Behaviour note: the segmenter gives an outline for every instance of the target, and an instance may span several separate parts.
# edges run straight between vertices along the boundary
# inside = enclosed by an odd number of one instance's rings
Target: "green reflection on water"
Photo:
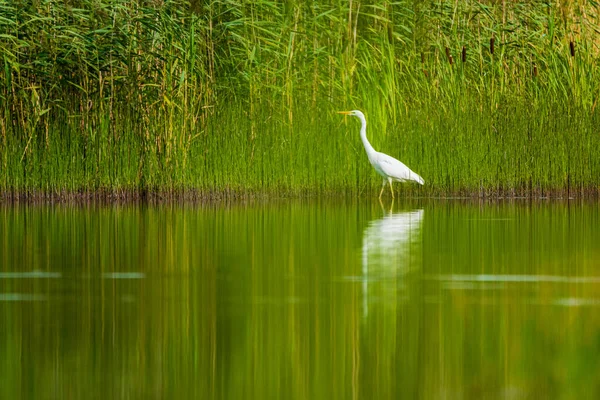
[[[463,204],[456,201],[412,201],[383,207],[375,200],[288,202],[221,206],[35,207],[0,208],[0,398],[337,398],[587,398],[600,396],[600,228],[600,214],[596,204],[542,203]]]

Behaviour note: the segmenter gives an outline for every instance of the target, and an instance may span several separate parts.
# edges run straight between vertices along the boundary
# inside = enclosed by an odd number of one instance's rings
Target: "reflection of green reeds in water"
[[[566,397],[597,397],[598,307],[599,214],[596,205],[568,204],[464,204],[424,201],[400,205],[394,212],[423,209],[419,232],[384,257],[382,246],[374,249],[380,273],[371,287],[368,317],[363,318],[362,259],[364,235],[384,215],[378,203],[360,204],[349,202],[254,204],[228,207],[18,208],[0,208],[0,294],[21,293],[21,300],[0,295],[0,372],[5,379],[0,387],[0,398],[86,397],[91,392],[101,397],[316,398],[397,398],[411,394],[420,398],[461,397],[502,397],[508,392],[528,397],[560,395]]]
[[[275,2],[268,1],[167,3],[157,9],[144,3],[82,0],[75,5],[58,2],[20,6],[0,5],[0,48],[2,52],[0,82],[0,190],[22,192],[107,191],[116,193],[199,189],[202,193],[261,192],[286,194],[368,191],[380,185],[362,153],[355,122],[342,125],[336,109],[359,108],[367,112],[374,147],[399,158],[425,178],[427,187],[401,189],[417,194],[484,194],[558,191],[571,194],[596,192],[600,170],[597,102],[600,78],[596,32],[598,9],[584,1],[565,6],[526,2],[375,3]]]

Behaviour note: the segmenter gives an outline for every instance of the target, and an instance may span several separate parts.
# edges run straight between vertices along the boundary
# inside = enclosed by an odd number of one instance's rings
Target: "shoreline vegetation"
[[[317,199],[354,198],[368,195],[364,192],[357,192],[351,189],[322,191],[318,193],[312,190],[267,192],[258,190],[252,191],[245,189],[235,190],[231,189],[209,190],[188,189],[146,190],[100,189],[102,190],[49,192],[45,191],[0,192],[0,204],[32,204],[124,204],[147,203],[154,204],[185,203],[198,204],[224,201],[231,204],[251,202],[275,201],[283,199]],[[424,195],[416,190],[405,190],[401,188],[395,191],[401,198],[396,200],[383,196],[381,203],[386,206],[403,200],[420,201],[482,201],[486,202],[523,201],[535,203],[547,201],[597,201],[600,197],[600,190],[596,189],[575,192],[564,189],[535,192],[524,189],[520,191],[508,191],[492,190],[475,193],[468,191],[445,194]],[[369,195],[376,194],[375,189]]]
[[[334,111],[360,109],[367,115],[369,139],[375,148],[400,160],[424,178],[426,186],[395,185],[396,192],[405,197],[600,197],[600,12],[595,2],[467,1],[405,2],[224,0],[181,2],[103,0],[60,2],[17,1],[0,3],[0,202],[170,199],[215,200],[224,198],[376,195],[382,184],[364,154],[356,121],[342,118]]]

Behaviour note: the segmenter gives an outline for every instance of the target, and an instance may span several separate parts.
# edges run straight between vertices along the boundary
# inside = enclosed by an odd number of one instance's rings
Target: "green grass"
[[[600,89],[598,26],[600,15],[592,3],[579,1],[568,7],[550,6],[543,2],[437,2],[426,5],[416,2],[310,2],[229,1],[153,4],[140,2],[82,0],[73,2],[3,3],[0,7],[0,47],[4,72],[0,76],[0,190],[4,195],[85,194],[137,195],[146,193],[216,195],[372,194],[381,182],[366,160],[358,135],[358,122],[335,115],[336,110],[360,108],[370,121],[368,134],[375,148],[398,158],[425,178],[426,187],[402,186],[405,195],[597,195],[600,182],[600,123],[597,106]]]

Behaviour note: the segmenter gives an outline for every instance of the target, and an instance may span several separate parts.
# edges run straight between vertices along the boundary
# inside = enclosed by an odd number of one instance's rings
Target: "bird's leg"
[[[385,217],[385,211],[384,206],[380,195],[379,200],[380,205],[381,207],[382,213]]]
[[[383,193],[386,183],[386,182],[385,178],[383,181],[382,188],[380,192],[379,198],[381,201],[381,197]]]
[[[392,195],[392,199],[394,199],[395,198],[393,189],[392,180],[391,178],[388,178],[390,186],[390,190]]]

